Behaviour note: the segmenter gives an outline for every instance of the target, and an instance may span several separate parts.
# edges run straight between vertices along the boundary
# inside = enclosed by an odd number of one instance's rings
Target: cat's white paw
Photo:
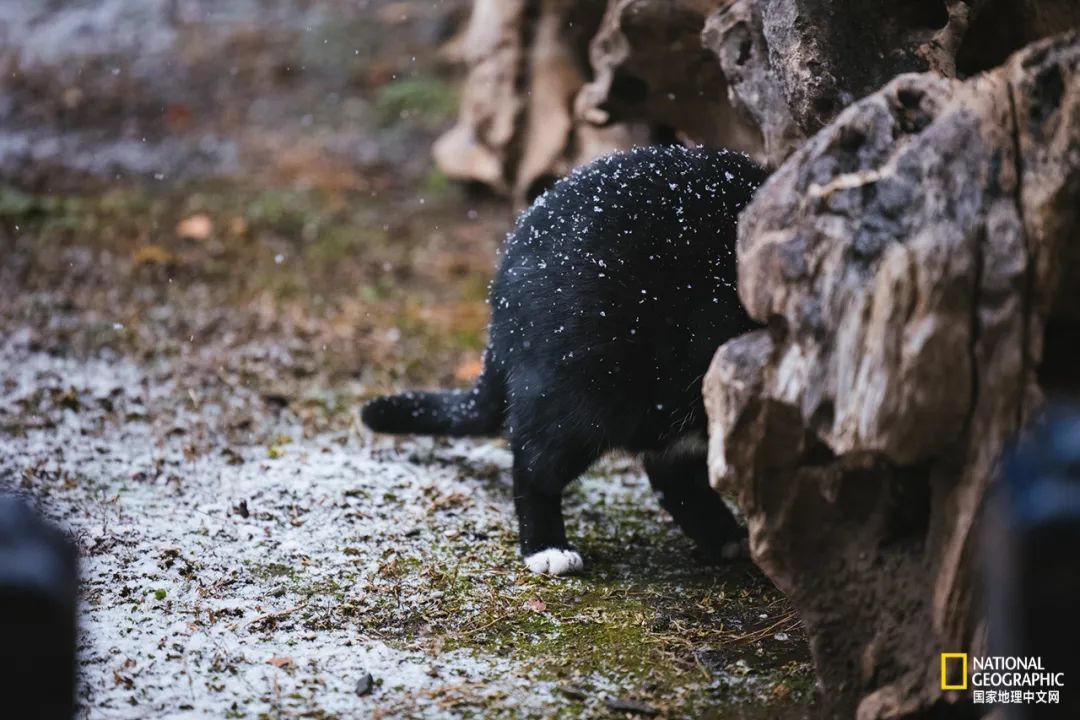
[[[749,542],[746,538],[740,540],[725,543],[721,549],[721,557],[725,560],[729,561],[739,559],[750,559]]]
[[[580,554],[572,550],[550,548],[525,557],[525,562],[530,571],[540,574],[565,575],[578,572],[582,569],[584,564]]]

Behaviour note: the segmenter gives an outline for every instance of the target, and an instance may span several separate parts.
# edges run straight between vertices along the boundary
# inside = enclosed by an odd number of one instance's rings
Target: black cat
[[[728,557],[746,535],[708,483],[705,455],[706,418],[699,384],[719,344],[754,327],[736,296],[736,220],[767,173],[741,153],[674,147],[638,148],[599,159],[562,180],[535,201],[508,236],[490,298],[492,316],[483,372],[472,390],[402,394],[374,399],[362,409],[363,422],[375,432],[463,436],[507,434],[513,454],[513,489],[523,556],[531,571],[563,574],[580,570],[583,561],[567,541],[561,509],[563,488],[607,451],[617,449],[644,453],[645,469],[661,503],[708,557]]]

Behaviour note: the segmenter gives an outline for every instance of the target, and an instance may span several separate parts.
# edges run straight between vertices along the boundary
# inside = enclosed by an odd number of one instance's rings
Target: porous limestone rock
[[[985,641],[976,589],[980,511],[1004,443],[1028,422],[1041,406],[1040,370],[1056,361],[1049,353],[1068,351],[1052,340],[1059,317],[1075,317],[1080,237],[1080,35],[1072,33],[1036,43],[993,72],[961,82],[932,73],[902,75],[852,106],[800,147],[766,183],[741,218],[739,230],[740,297],[764,329],[736,339],[720,348],[703,385],[710,418],[710,473],[715,487],[736,498],[748,521],[753,558],[791,599],[805,623],[825,698],[861,720],[913,717],[960,699],[940,690],[938,658],[941,651],[979,651]]]

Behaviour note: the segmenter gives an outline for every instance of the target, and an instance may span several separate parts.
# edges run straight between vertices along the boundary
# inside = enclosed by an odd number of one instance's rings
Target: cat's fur
[[[362,419],[374,431],[458,436],[507,434],[513,453],[513,484],[522,553],[533,571],[559,574],[579,570],[583,561],[567,542],[561,510],[563,488],[609,449],[643,452],[646,471],[663,505],[707,556],[725,556],[744,534],[722,501],[708,486],[704,442],[706,423],[700,383],[719,344],[754,327],[736,296],[735,220],[767,173],[741,153],[667,147],[643,148],[602,158],[560,180],[524,213],[508,237],[490,298],[492,317],[483,371],[472,390],[402,394],[375,399],[363,408]]]

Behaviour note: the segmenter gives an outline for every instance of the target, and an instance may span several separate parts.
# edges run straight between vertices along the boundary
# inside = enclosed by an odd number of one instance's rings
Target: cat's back
[[[525,211],[507,241],[506,256],[525,255],[543,250],[592,252],[648,244],[643,229],[660,230],[651,239],[674,246],[669,250],[677,253],[677,240],[733,228],[735,219],[767,174],[744,154],[729,151],[676,146],[638,147],[599,158],[558,181]]]
[[[512,421],[600,435],[591,440],[634,450],[652,447],[674,428],[693,429],[704,417],[697,382],[720,343],[752,327],[736,293],[735,236],[737,216],[766,174],[742,154],[701,149],[649,148],[605,157],[575,172],[543,194],[523,216],[505,244],[503,260],[492,290],[492,320],[488,359],[505,382]]]
[[[643,147],[601,158],[563,178],[533,203],[508,237],[492,296],[494,322],[524,311],[587,317],[586,304],[609,306],[612,312],[637,307],[639,315],[672,314],[704,300],[717,302],[734,291],[736,218],[767,174],[744,154],[729,151],[678,147]],[[609,317],[609,309],[599,308],[597,318]]]

